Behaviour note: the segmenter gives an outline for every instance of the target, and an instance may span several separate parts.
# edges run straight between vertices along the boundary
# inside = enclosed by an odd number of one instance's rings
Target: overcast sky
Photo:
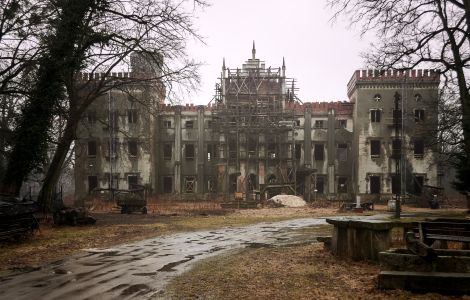
[[[202,76],[202,84],[199,92],[190,96],[189,103],[206,104],[213,98],[215,82],[220,75],[223,57],[225,57],[227,68],[238,68],[251,56],[252,40],[256,42],[257,57],[266,62],[266,67],[280,67],[284,56],[286,63],[286,76],[296,78],[299,89],[298,96],[303,102],[316,101],[347,101],[346,86],[354,71],[363,67],[363,62],[359,54],[367,49],[369,42],[360,38],[357,29],[348,29],[346,23],[331,24],[332,11],[326,5],[325,0],[212,0],[212,5],[197,14],[196,26],[204,37],[206,45],[191,42],[189,46],[189,54],[196,59],[205,63],[200,72]]]

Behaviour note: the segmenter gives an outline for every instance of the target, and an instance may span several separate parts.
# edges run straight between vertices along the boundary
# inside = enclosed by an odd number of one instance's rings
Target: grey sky
[[[189,46],[189,55],[207,64],[201,68],[202,84],[199,92],[190,96],[189,102],[196,104],[208,104],[214,93],[214,85],[220,75],[223,57],[225,57],[227,67],[234,68],[240,67],[244,61],[251,57],[252,40],[255,40],[258,58],[266,62],[266,66],[280,67],[284,56],[286,63],[286,75],[297,79],[299,90],[298,96],[303,101],[330,101],[347,100],[346,85],[355,70],[363,67],[363,62],[358,53],[367,49],[368,42],[359,38],[358,30],[348,29],[346,23],[337,23],[333,25],[329,22],[332,12],[326,5],[325,0],[294,0],[290,1],[280,0],[212,0],[212,6],[197,14],[198,18],[196,24],[207,45],[191,42]]]

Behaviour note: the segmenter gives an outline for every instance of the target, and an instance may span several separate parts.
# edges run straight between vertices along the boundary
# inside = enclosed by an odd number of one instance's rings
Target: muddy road
[[[149,239],[108,249],[88,249],[82,254],[45,266],[38,270],[0,278],[0,299],[135,299],[144,299],[164,296],[164,287],[171,279],[188,269],[196,261],[234,249],[242,247],[256,247],[297,243],[306,243],[314,241],[316,237],[326,235],[330,229],[323,218],[307,218],[278,222],[262,223],[250,226],[237,228],[224,228],[216,230],[181,233]]]

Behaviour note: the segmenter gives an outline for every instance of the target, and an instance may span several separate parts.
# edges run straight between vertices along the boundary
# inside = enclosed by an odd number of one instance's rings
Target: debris
[[[54,225],[69,225],[73,226],[80,225],[93,225],[96,223],[96,219],[89,215],[87,211],[83,208],[72,208],[64,207],[56,211],[53,215]]]
[[[307,203],[300,197],[292,195],[277,195],[267,200],[267,206],[272,207],[302,207],[306,206]]]

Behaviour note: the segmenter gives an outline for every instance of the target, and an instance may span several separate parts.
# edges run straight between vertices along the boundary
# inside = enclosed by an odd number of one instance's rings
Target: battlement
[[[183,112],[196,112],[199,110],[207,111],[211,111],[213,106],[214,105],[208,104],[210,105],[198,105],[190,104],[180,105],[162,104],[159,109],[163,112],[174,112],[178,111]]]
[[[127,72],[113,72],[109,73],[79,73],[78,76],[78,80],[87,81],[96,80],[100,80],[133,79],[146,79],[147,75],[143,73]]]
[[[440,80],[440,74],[439,70],[425,69],[401,70],[375,70],[369,69],[367,70],[356,70],[349,81],[347,86],[348,96],[350,96],[355,88],[357,84],[366,83],[436,83],[438,84]]]
[[[287,103],[284,110],[293,110],[297,112],[303,112],[307,109],[310,109],[314,113],[327,113],[331,110],[334,109],[336,114],[352,114],[353,110],[354,103],[346,101],[337,101],[333,102],[316,102],[296,103],[298,102]]]

